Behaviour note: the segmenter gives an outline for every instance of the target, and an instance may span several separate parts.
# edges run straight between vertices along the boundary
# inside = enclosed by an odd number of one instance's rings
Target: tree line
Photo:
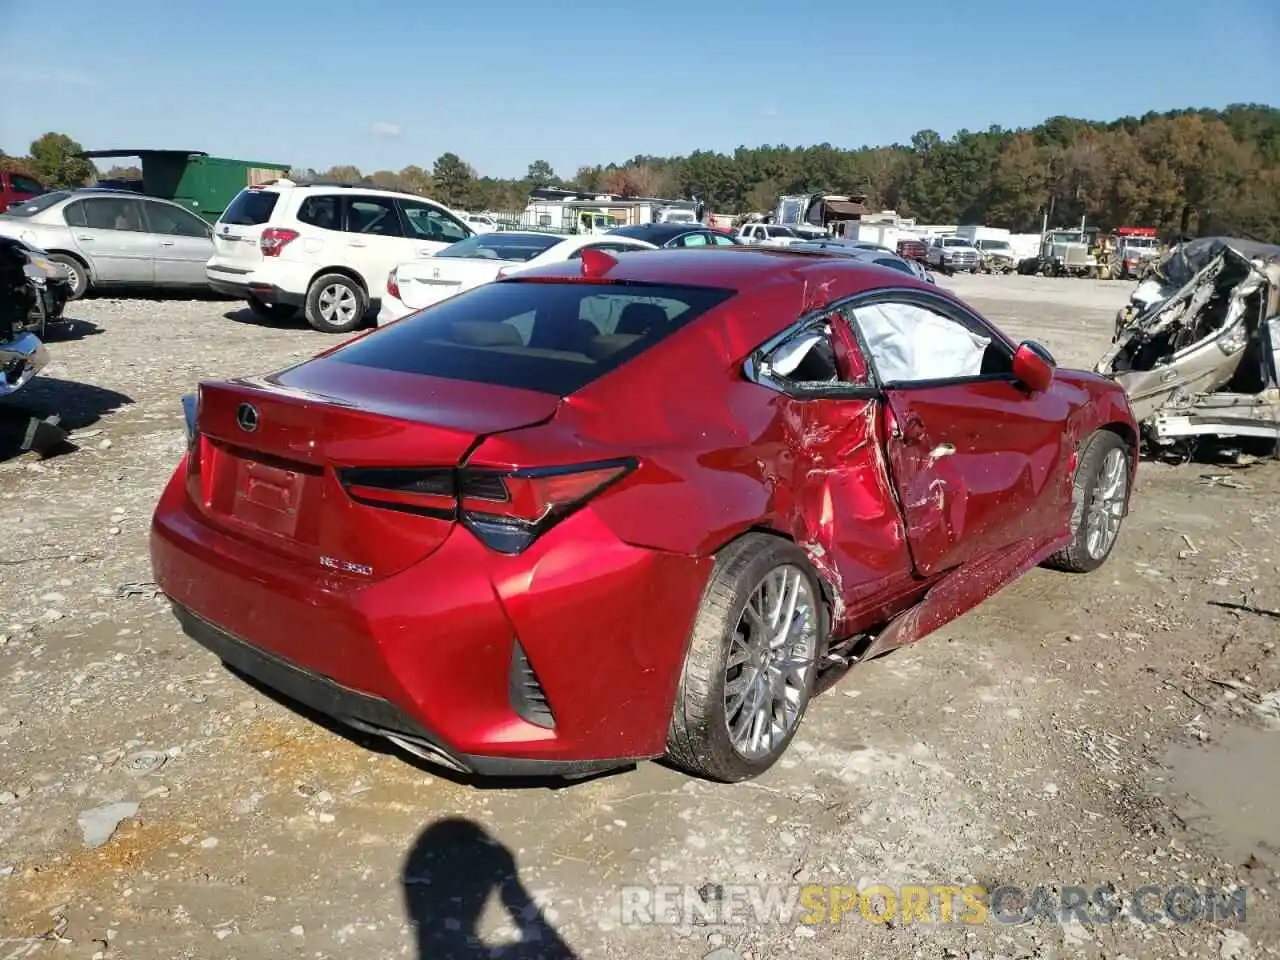
[[[775,146],[739,147],[731,153],[699,150],[683,157],[636,156],[623,163],[583,167],[563,178],[546,161],[534,161],[519,180],[483,176],[454,152],[444,153],[428,168],[417,166],[366,173],[353,166],[292,170],[295,178],[343,180],[426,195],[462,209],[522,211],[532,187],[565,186],[624,195],[700,198],[715,212],[736,214],[773,209],[779,194],[816,192],[866,196],[870,209],[887,209],[931,223],[983,223],[1036,233],[1047,216],[1051,227],[1086,221],[1107,230],[1121,225],[1156,226],[1164,235],[1223,234],[1280,242],[1280,108],[1256,104],[1236,104],[1223,109],[1189,109],[1100,122],[1058,116],[1029,129],[962,130],[947,139],[930,129],[917,132],[908,144],[842,149],[827,143],[806,147]],[[45,134],[16,162],[52,186],[88,182],[93,166],[72,156],[80,146],[63,134]],[[113,168],[106,176],[137,175],[132,168]]]

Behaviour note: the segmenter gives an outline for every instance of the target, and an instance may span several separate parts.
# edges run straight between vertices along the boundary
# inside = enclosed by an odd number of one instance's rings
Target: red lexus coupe
[[[762,773],[788,748],[821,674],[922,638],[1039,563],[1083,573],[1106,561],[1127,511],[1137,457],[1137,428],[1123,391],[1104,378],[1058,368],[1039,344],[1016,344],[954,296],[896,271],[822,254],[713,248],[612,254],[602,251],[481,286],[275,374],[202,384],[185,402],[189,448],[156,508],[150,545],[156,575],[186,633],[236,669],[286,696],[438,763],[473,774],[578,776],[658,756],[704,778],[735,782]]]

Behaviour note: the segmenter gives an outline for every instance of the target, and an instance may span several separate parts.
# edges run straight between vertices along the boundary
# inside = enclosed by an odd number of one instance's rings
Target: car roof
[[[608,281],[715,287],[740,291],[772,280],[789,278],[800,281],[835,271],[860,273],[867,289],[879,286],[907,286],[936,292],[936,288],[905,273],[890,274],[864,257],[837,256],[821,251],[792,251],[785,249],[761,249],[750,246],[709,247],[697,249],[662,249],[635,254],[625,253],[617,255],[617,266],[612,268],[604,279]],[[531,269],[511,277],[510,281],[537,278],[580,278],[583,266],[581,261],[569,261]]]
[[[684,222],[682,223],[653,223],[623,226],[607,231],[611,235],[628,236],[640,239],[648,239],[652,236],[661,236],[665,241],[687,233],[698,232],[707,232],[708,228],[697,222]]]
[[[281,193],[294,190],[317,194],[331,193],[336,194],[353,193],[419,201],[446,209],[450,209],[440,201],[427,197],[402,191],[382,189],[372,186],[336,181],[293,182],[276,180],[248,186],[244,189],[257,192],[272,192]]]
[[[116,197],[145,200],[176,207],[194,213],[188,207],[165,198],[150,196],[128,188],[112,187],[91,186],[87,187],[64,188],[33,197],[26,203],[57,194],[63,194],[41,214],[55,208],[59,205],[88,197]]]
[[[531,230],[527,231],[495,231],[488,233],[476,234],[474,238],[468,239],[475,239],[481,242],[498,242],[503,240],[524,239],[549,239],[555,242],[563,242],[573,238],[573,236]]]

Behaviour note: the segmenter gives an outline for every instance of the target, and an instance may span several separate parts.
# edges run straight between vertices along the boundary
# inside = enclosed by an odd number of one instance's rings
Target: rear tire
[[[293,319],[300,310],[297,306],[285,304],[269,304],[251,295],[247,300],[248,307],[253,314],[261,319],[271,322],[281,322]]]
[[[321,332],[337,334],[350,332],[358,328],[363,322],[368,306],[367,296],[359,283],[344,274],[327,274],[316,278],[309,289],[306,300],[305,314],[308,322],[313,328]]]
[[[1071,521],[1071,541],[1066,547],[1046,560],[1044,566],[1065,572],[1086,573],[1099,569],[1108,558],[1118,540],[1128,498],[1133,452],[1117,434],[1100,429],[1091,435],[1082,446],[1077,464],[1073,496],[1074,505]]]
[[[693,625],[668,734],[667,760],[694,776],[727,783],[753,778],[770,768],[786,750],[800,725],[812,695],[820,658],[826,647],[828,623],[819,584],[804,553],[788,540],[763,534],[749,534],[726,547],[719,555]],[[753,742],[752,731],[767,731],[767,735]]]
[[[68,275],[70,288],[68,299],[73,300],[79,299],[89,292],[92,284],[90,273],[86,266],[73,256],[55,253],[48,256],[49,260],[62,266]]]

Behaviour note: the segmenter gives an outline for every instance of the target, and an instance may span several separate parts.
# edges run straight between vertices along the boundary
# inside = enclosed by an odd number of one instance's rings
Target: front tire
[[[753,778],[769,769],[788,749],[812,697],[820,657],[826,646],[828,624],[819,584],[803,551],[787,540],[763,534],[750,534],[730,544],[719,556],[694,622],[668,734],[667,760],[692,775],[727,783]]]
[[[305,310],[306,319],[313,328],[321,332],[339,334],[353,331],[362,324],[368,305],[366,294],[360,284],[344,274],[326,274],[315,279],[308,291]]]
[[[67,272],[70,290],[68,300],[78,300],[88,292],[91,286],[91,278],[87,267],[76,258],[65,254],[49,254],[48,259],[52,262],[59,264]]]
[[[1133,452],[1117,434],[1100,429],[1088,438],[1080,450],[1074,484],[1074,507],[1071,519],[1071,542],[1045,562],[1045,566],[1066,572],[1085,573],[1094,571],[1105,563],[1117,542],[1128,500]]]

